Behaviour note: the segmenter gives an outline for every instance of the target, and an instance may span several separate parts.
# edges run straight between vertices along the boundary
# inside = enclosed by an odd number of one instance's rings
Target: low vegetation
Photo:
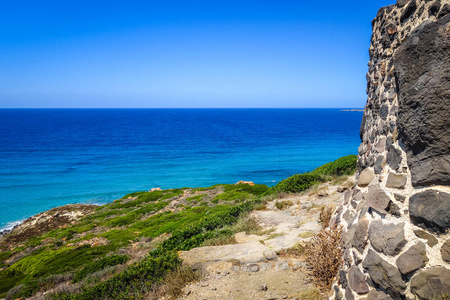
[[[309,173],[297,174],[283,180],[273,187],[268,192],[269,194],[286,193],[299,193],[304,191],[316,184],[342,176],[355,174],[356,169],[357,155],[351,155],[340,158],[333,162],[328,163],[320,167]]]
[[[37,293],[52,290],[46,297],[56,299],[101,299],[160,298],[162,294],[176,299],[185,283],[198,279],[199,274],[182,267],[177,252],[207,245],[218,245],[235,243],[233,234],[244,231],[248,234],[264,234],[253,218],[248,217],[248,213],[255,209],[266,210],[266,201],[276,198],[280,193],[298,193],[318,182],[350,173],[357,167],[353,155],[322,166],[310,173],[294,175],[271,188],[265,185],[233,184],[222,184],[204,188],[190,188],[135,192],[113,202],[99,207],[73,224],[69,224],[55,229],[39,232],[22,240],[12,239],[13,243],[6,243],[0,238],[0,298],[12,299],[29,297]],[[336,241],[338,231],[329,231],[313,238],[313,244],[294,250],[295,253],[323,253],[330,250]],[[321,267],[328,269],[314,271],[318,278],[325,278],[325,273],[331,272],[336,265],[336,261],[326,255],[328,262]],[[280,201],[275,204],[281,210],[294,204],[290,201]],[[324,225],[332,212],[323,210],[320,217]],[[312,264],[318,264],[317,258],[311,257]],[[337,255],[336,249],[329,254]]]

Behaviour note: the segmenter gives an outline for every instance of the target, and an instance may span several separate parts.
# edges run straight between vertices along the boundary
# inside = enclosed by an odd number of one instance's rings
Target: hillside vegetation
[[[46,230],[26,236],[12,233],[0,238],[0,298],[13,299],[46,293],[44,298],[57,299],[120,299],[141,298],[163,282],[167,275],[179,270],[181,263],[177,251],[188,250],[221,238],[231,237],[234,233],[230,228],[267,197],[280,193],[297,193],[305,190],[313,185],[339,176],[353,174],[356,168],[356,156],[347,156],[322,166],[309,173],[293,175],[271,188],[264,185],[234,184],[222,184],[204,188],[186,188],[133,193],[111,203],[97,208],[75,222],[66,224],[51,230]]]

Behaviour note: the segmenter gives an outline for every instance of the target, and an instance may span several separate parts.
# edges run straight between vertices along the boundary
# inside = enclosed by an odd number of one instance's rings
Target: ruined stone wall
[[[373,28],[367,77],[367,91],[368,97],[360,132],[362,142],[358,150],[359,171],[357,184],[351,191],[347,191],[331,222],[344,227],[344,264],[333,287],[333,299],[441,299],[446,295],[450,295],[450,68],[450,0],[399,0],[396,4],[380,9],[372,24]]]

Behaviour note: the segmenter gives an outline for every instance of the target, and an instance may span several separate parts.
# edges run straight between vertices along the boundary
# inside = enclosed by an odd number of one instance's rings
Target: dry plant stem
[[[323,290],[327,290],[330,288],[334,278],[338,271],[342,263],[342,248],[340,243],[342,232],[341,227],[334,226],[333,228],[323,228],[305,247],[305,254],[310,270],[310,274],[314,279],[317,286]]]

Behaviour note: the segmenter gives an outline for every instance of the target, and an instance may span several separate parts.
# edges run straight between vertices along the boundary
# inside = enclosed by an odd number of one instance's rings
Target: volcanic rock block
[[[387,179],[386,183],[386,187],[392,188],[396,188],[403,189],[405,186],[407,181],[406,176],[405,176],[401,174],[397,174],[390,172]]]
[[[364,275],[358,267],[354,266],[352,266],[349,271],[348,274],[348,283],[351,289],[355,291],[356,293],[361,294],[366,294],[369,292],[369,288],[365,280],[365,276]]]
[[[358,186],[364,187],[368,185],[375,177],[372,171],[373,170],[371,170],[367,168],[368,169],[366,169],[362,171],[358,180]]]
[[[404,236],[404,223],[396,224],[383,224],[381,220],[377,220],[372,222],[369,229],[369,238],[373,247],[376,251],[384,253],[384,254],[394,256],[398,254],[407,242]]]
[[[450,194],[441,191],[433,190],[428,190],[416,194],[410,197],[409,205],[410,217],[411,221],[417,225],[418,225],[437,232],[444,232],[450,228]]]
[[[368,270],[370,276],[373,282],[377,284],[388,292],[393,299],[399,299],[401,294],[403,295],[406,285],[402,278],[400,273],[397,268],[384,260],[377,254],[373,250],[369,250],[368,254],[362,263],[363,267]]]
[[[442,267],[433,267],[422,271],[412,278],[411,283],[411,292],[413,293],[421,299],[444,299],[443,295],[450,295],[450,270]]]
[[[399,101],[398,123],[399,129],[399,137],[405,148],[407,156],[407,162],[412,174],[412,186],[421,186],[437,184],[450,185],[450,91],[449,87],[450,69],[450,36],[447,28],[450,21],[450,14],[435,22],[425,22],[409,35],[396,52],[394,58],[395,74],[398,85]]]
[[[367,205],[381,213],[386,214],[389,209],[390,203],[392,202],[390,198],[385,192],[378,184],[374,184],[369,186],[368,190],[367,201]]]
[[[406,251],[400,255],[396,262],[396,264],[402,274],[407,274],[417,270],[425,265],[429,258],[426,255],[426,248],[424,243],[420,242],[417,244],[412,246]]]
[[[450,263],[450,239],[446,241],[441,248],[441,252],[442,258],[445,262]]]

